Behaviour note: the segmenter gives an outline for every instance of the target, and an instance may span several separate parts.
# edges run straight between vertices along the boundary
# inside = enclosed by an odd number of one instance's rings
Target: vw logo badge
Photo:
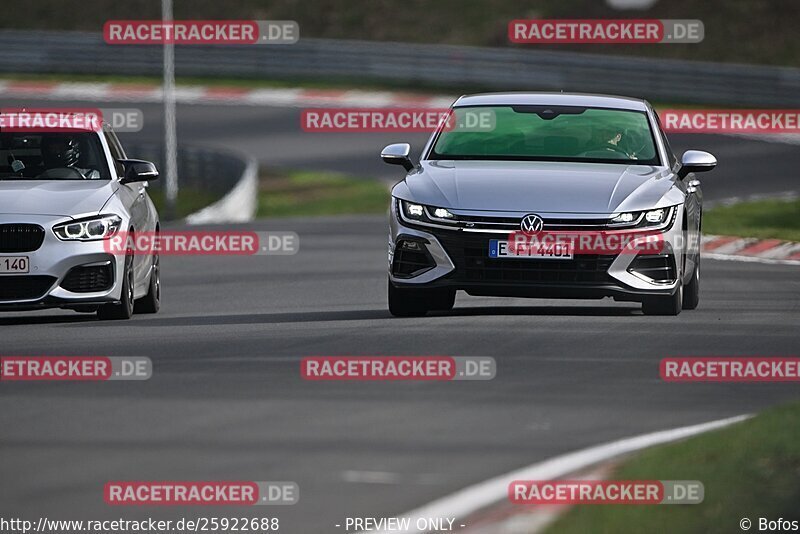
[[[520,226],[523,233],[528,235],[540,233],[543,229],[543,220],[540,216],[533,214],[528,214],[522,218]]]

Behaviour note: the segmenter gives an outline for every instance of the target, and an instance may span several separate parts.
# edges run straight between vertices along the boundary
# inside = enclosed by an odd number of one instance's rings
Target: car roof
[[[453,105],[454,107],[473,106],[483,106],[492,105],[497,106],[520,105],[540,105],[594,107],[628,110],[645,111],[649,108],[646,101],[640,99],[618,96],[596,94],[540,92],[505,92],[503,93],[487,93],[461,96]]]

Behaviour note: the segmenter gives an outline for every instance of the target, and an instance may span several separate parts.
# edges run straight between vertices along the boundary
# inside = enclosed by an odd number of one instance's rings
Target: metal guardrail
[[[244,222],[251,220],[256,214],[258,206],[258,164],[254,157],[245,158],[246,165],[241,175],[234,185],[222,198],[198,211],[186,216],[186,222],[190,224],[216,224],[221,223]]]
[[[533,48],[489,48],[443,45],[427,45],[302,38],[297,44],[277,46],[176,46],[176,71],[178,75],[212,77],[327,78],[460,87],[482,87],[499,90],[557,90],[621,94],[656,100],[761,107],[800,106],[800,69],[795,68],[715,63],[537,50]],[[161,73],[162,52],[159,46],[107,46],[99,33],[4,30],[0,32],[0,73],[40,73],[136,75],[156,75]]]
[[[189,224],[205,224],[248,221],[254,217],[257,209],[258,167],[256,160],[246,155],[223,150],[203,147],[182,146],[178,148],[177,161],[181,188],[199,190],[213,194],[218,200],[206,207],[185,217]],[[153,161],[160,170],[164,170],[165,150],[163,145],[152,143],[124,143],[128,157]],[[155,191],[164,187],[164,180],[156,180],[150,184]]]

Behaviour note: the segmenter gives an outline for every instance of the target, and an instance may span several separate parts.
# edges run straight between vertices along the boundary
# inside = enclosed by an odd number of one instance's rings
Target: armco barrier
[[[218,198],[216,202],[186,217],[188,224],[205,224],[248,221],[254,217],[257,209],[258,165],[255,159],[246,155],[220,149],[201,147],[180,147],[178,151],[178,170],[181,189],[196,189],[209,192]],[[146,144],[126,143],[126,152],[129,157],[154,161],[160,170],[164,169],[164,153],[163,146],[150,143]],[[164,182],[163,178],[150,184],[153,189],[160,189]]]
[[[303,39],[294,45],[266,46],[176,46],[176,73],[185,76],[269,78],[303,78],[393,82],[405,85],[413,84],[510,90],[558,90],[622,94],[655,100],[763,107],[770,106],[800,106],[800,69],[795,68],[702,62],[539,50],[535,46],[494,48],[316,39]],[[123,75],[157,75],[161,72],[162,52],[159,46],[113,46],[105,44],[100,33],[2,30],[0,34],[0,73],[43,73]]]
[[[243,222],[251,220],[255,215],[257,209],[258,189],[258,164],[255,158],[250,157],[243,172],[235,186],[224,196],[216,202],[186,217],[186,221],[190,224],[201,224]]]

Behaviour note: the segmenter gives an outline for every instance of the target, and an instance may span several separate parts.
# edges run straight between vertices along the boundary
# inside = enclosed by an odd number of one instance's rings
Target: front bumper
[[[447,287],[465,291],[471,295],[490,296],[555,298],[584,298],[588,299],[608,297],[624,301],[641,301],[649,296],[672,295],[677,289],[681,263],[681,225],[675,224],[663,232],[663,252],[657,255],[626,252],[611,254],[577,254],[571,260],[489,258],[489,239],[507,239],[507,235],[418,226],[399,219],[395,205],[390,211],[389,258],[389,279],[397,287],[435,288]],[[655,276],[657,272],[669,273],[665,276]],[[674,219],[679,220],[683,213],[677,213]]]
[[[121,295],[121,277],[117,274],[123,272],[125,257],[120,255],[111,254],[105,250],[104,241],[79,242],[59,240],[52,231],[52,226],[70,219],[64,217],[29,215],[0,215],[0,224],[34,224],[44,228],[44,241],[35,251],[0,251],[2,257],[27,257],[29,261],[29,273],[0,274],[0,310],[31,310],[47,308],[78,308],[120,301]]]

